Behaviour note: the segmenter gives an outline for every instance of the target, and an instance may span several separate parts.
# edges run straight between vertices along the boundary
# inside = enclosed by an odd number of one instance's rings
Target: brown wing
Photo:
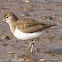
[[[51,26],[50,25],[46,25],[46,24],[39,22],[41,21],[36,21],[32,19],[28,18],[23,18],[19,20],[16,22],[16,24],[17,28],[23,32],[28,33],[30,33],[42,31],[42,30],[47,28]]]

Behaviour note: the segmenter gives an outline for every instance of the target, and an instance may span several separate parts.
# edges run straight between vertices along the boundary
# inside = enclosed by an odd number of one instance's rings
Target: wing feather
[[[23,18],[19,20],[16,22],[16,27],[23,32],[28,33],[39,32],[43,30],[44,28],[45,30],[49,25],[39,22],[41,21],[36,21],[33,19],[27,18]],[[45,28],[45,27],[46,27],[46,28]]]

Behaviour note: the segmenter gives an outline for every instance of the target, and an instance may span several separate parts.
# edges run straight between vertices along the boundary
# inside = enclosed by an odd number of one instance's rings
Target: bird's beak
[[[3,21],[6,21],[4,18]]]

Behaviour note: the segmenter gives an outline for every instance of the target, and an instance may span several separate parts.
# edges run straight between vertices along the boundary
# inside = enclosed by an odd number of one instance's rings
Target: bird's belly
[[[24,40],[32,39],[38,37],[42,34],[42,32],[30,33],[26,33],[22,32],[18,29],[16,27],[15,33],[14,31],[14,36],[19,39]]]

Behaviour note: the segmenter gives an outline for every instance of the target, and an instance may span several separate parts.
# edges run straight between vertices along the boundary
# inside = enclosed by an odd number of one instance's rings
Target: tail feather
[[[43,29],[49,28],[53,26],[58,26],[56,24],[52,25],[46,25],[48,24],[44,25],[43,24]]]

